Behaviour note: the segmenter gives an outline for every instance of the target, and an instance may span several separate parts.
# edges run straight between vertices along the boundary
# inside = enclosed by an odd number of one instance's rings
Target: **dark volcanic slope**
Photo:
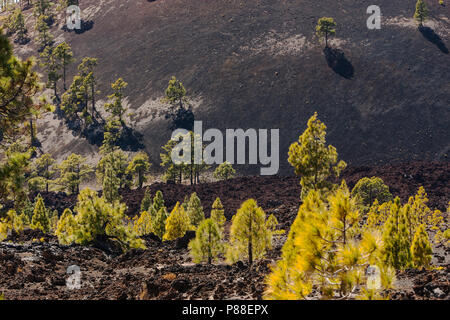
[[[154,160],[158,160],[160,145],[170,137],[163,120],[149,121],[151,113],[141,107],[150,100],[160,98],[171,75],[176,75],[189,90],[190,96],[200,101],[196,118],[204,121],[204,127],[233,128],[280,128],[282,167],[287,168],[284,158],[288,146],[303,131],[307,120],[315,110],[328,126],[330,143],[336,146],[343,159],[354,164],[382,163],[413,160],[446,160],[450,146],[450,56],[447,51],[450,46],[450,6],[439,6],[437,1],[428,1],[432,18],[427,23],[439,38],[421,35],[412,19],[416,0],[378,0],[383,16],[381,30],[368,30],[366,26],[366,9],[373,1],[335,0],[210,0],[206,1],[190,0],[85,0],[81,5],[84,17],[94,22],[93,29],[81,34],[67,33],[63,36],[71,43],[78,57],[91,56],[100,58],[100,81],[103,94],[109,93],[109,83],[121,75],[129,84],[127,91],[131,107],[139,110],[139,128],[144,134],[145,143]],[[347,61],[335,72],[328,65],[314,32],[316,22],[320,16],[333,16],[338,23],[337,34],[331,47],[343,50]]]

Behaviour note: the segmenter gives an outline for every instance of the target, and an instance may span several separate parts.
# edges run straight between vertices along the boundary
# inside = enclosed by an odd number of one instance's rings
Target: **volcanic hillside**
[[[122,76],[129,84],[126,93],[130,116],[128,123],[143,135],[143,142],[154,161],[159,163],[160,146],[170,138],[167,121],[161,113],[168,107],[160,102],[169,79],[174,75],[183,82],[191,99],[197,120],[203,120],[203,128],[280,128],[282,169],[287,172],[286,152],[288,147],[304,129],[308,118],[316,111],[328,127],[328,141],[336,146],[341,157],[351,164],[376,164],[417,160],[446,160],[450,149],[450,54],[450,3],[443,7],[435,0],[427,0],[431,18],[424,24],[429,28],[419,31],[413,17],[416,0],[378,0],[382,15],[382,30],[368,30],[366,23],[369,16],[365,11],[374,1],[334,0],[207,0],[82,0],[80,5],[84,21],[91,23],[92,28],[82,33],[62,31],[62,20],[51,29],[57,41],[66,40],[72,46],[78,63],[86,56],[99,58],[98,81],[103,101],[111,92],[110,83]],[[39,138],[45,150],[60,158],[71,152],[95,155],[98,147],[89,145],[84,139],[75,137],[51,114],[39,121]],[[315,35],[316,20],[323,16],[333,17],[337,23],[336,36],[332,38],[331,47],[342,51],[345,55],[338,61],[325,57],[324,46]],[[16,53],[22,56],[37,55],[33,39],[28,45],[16,46]],[[33,30],[31,10],[27,10],[27,22]],[[70,67],[70,76],[76,71],[76,63]]]

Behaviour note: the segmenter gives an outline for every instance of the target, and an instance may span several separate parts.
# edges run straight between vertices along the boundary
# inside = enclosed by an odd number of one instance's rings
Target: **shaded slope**
[[[122,76],[129,84],[126,94],[134,115],[132,124],[144,134],[144,142],[154,161],[159,161],[160,146],[170,137],[166,122],[155,114],[164,107],[159,102],[170,76],[175,75],[182,80],[195,102],[197,120],[204,120],[204,127],[231,128],[279,128],[281,139],[281,160],[284,172],[289,172],[284,159],[289,145],[303,130],[307,120],[316,109],[328,128],[328,141],[336,146],[343,159],[354,164],[382,163],[415,160],[446,160],[450,147],[450,56],[441,49],[450,47],[450,6],[442,7],[435,1],[429,3],[432,19],[426,23],[440,39],[441,44],[419,32],[412,17],[416,0],[395,1],[382,0],[378,2],[383,14],[382,29],[370,31],[366,26],[368,1],[297,0],[285,1],[253,0],[245,1],[147,0],[85,0],[81,5],[85,18],[94,21],[93,29],[81,34],[67,33],[63,35],[72,45],[78,57],[91,56],[99,58],[99,82],[104,96],[110,92],[109,83]],[[314,34],[315,23],[320,16],[333,16],[338,24],[336,37],[331,47],[341,49],[352,72],[331,69]],[[64,144],[59,151],[54,148],[55,152],[66,152]]]

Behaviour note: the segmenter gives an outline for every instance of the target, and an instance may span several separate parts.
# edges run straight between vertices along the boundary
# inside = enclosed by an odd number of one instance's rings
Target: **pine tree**
[[[266,280],[268,285],[265,295],[266,299],[307,299],[314,287],[323,299],[336,298],[342,299],[354,297],[356,293],[355,289],[366,285],[365,269],[370,265],[376,265],[381,270],[382,288],[387,288],[392,285],[392,270],[384,266],[379,247],[379,240],[376,234],[365,232],[361,233],[359,226],[361,220],[356,202],[351,197],[347,187],[344,182],[337,190],[324,197],[320,191],[311,190],[305,198],[299,209],[298,214],[289,232],[287,240],[282,250],[282,257]]]
[[[166,99],[171,103],[175,105],[178,104],[180,108],[183,108],[183,102],[186,96],[186,90],[183,85],[179,80],[177,80],[175,76],[172,76],[171,81],[170,79],[168,87],[166,90]]]
[[[113,170],[114,174],[117,178],[118,188],[123,188],[129,185],[130,181],[129,177],[126,172],[128,164],[128,157],[122,150],[118,149],[109,152],[105,152],[105,150],[101,150],[102,157],[97,164],[96,171],[96,176],[99,183],[103,185],[105,181],[106,175],[106,168],[109,166]]]
[[[92,171],[92,167],[85,163],[87,159],[79,155],[75,154],[71,154],[59,165],[60,175],[59,183],[65,189],[73,194],[78,194],[80,189],[80,184],[86,180]]]
[[[92,119],[96,117],[94,116],[98,113],[95,105],[96,103],[95,95],[100,93],[96,89],[96,79],[94,71],[95,68],[98,64],[98,58],[84,57],[82,61],[78,67],[79,72],[83,85],[84,94],[86,102],[86,109],[87,107],[87,100],[91,99],[92,108],[91,115]]]
[[[134,230],[138,236],[143,236],[152,233],[152,220],[150,214],[146,211],[142,211],[140,215],[136,220],[134,224]]]
[[[414,267],[422,269],[423,268],[429,268],[432,257],[432,253],[433,253],[432,249],[426,229],[425,225],[421,224],[417,229],[411,247],[412,258]]]
[[[217,197],[212,206],[211,217],[212,220],[216,222],[223,234],[224,227],[225,221],[226,223],[226,218],[224,214],[224,210],[223,206],[219,197]]]
[[[198,227],[200,224],[205,218],[203,210],[203,207],[201,206],[201,202],[196,193],[195,192],[191,194],[188,205],[187,209],[187,213],[189,217],[190,222],[193,227]]]
[[[7,150],[6,154],[6,158],[0,165],[0,197],[3,201],[12,200],[14,203],[16,209],[20,209],[20,208],[27,198],[25,186],[26,185],[29,167],[29,160],[31,156],[30,152],[24,152],[17,150]]]
[[[254,199],[250,199],[245,201],[232,219],[232,225],[230,231],[230,245],[228,249],[227,256],[229,262],[235,262],[235,261],[247,258],[250,266],[253,263],[254,259],[259,259],[265,256],[266,250],[271,248],[272,244],[272,235],[266,226],[266,216],[263,210],[259,207]]]
[[[47,47],[52,45],[53,41],[53,37],[51,33],[50,32],[50,28],[49,28],[44,16],[39,16],[36,21],[36,27],[35,27],[38,33],[38,34],[35,40],[38,44],[40,49],[38,50],[42,51]]]
[[[55,160],[50,154],[46,153],[47,154],[42,154],[41,157],[37,158],[34,163],[33,170],[34,174],[38,177],[42,179],[45,185],[45,190],[48,194],[49,190],[49,186],[52,182],[56,172],[53,168],[54,163],[55,165]]]
[[[165,208],[164,202],[164,198],[162,193],[159,189],[158,192],[157,190],[155,196],[153,199],[153,203],[151,209],[155,213],[156,213],[163,208]]]
[[[109,95],[107,98],[113,102],[106,103],[104,107],[106,111],[111,113],[111,115],[119,120],[122,125],[126,125],[124,121],[123,116],[126,110],[123,105],[123,95],[124,97],[123,90],[129,85],[121,78],[120,78],[110,85],[113,90],[113,94]]]
[[[327,46],[328,48],[328,37],[336,34],[335,26],[336,28],[336,23],[333,18],[327,17],[323,17],[318,20],[318,23],[316,27],[316,33],[318,37],[325,37],[326,48]]]
[[[236,171],[235,170],[230,163],[226,161],[226,162],[221,163],[217,168],[214,173],[214,177],[219,180],[225,180],[225,181],[231,178],[235,175]]]
[[[65,245],[69,245],[75,241],[75,236],[74,231],[75,233],[76,224],[75,219],[71,210],[66,208],[58,221],[56,229],[55,234],[58,238],[59,243]]]
[[[153,233],[157,236],[162,240],[164,235],[166,231],[166,221],[168,217],[168,213],[166,207],[161,207],[156,213],[154,217],[151,218],[152,226],[151,228]]]
[[[414,17],[419,23],[419,27],[421,27],[423,26],[423,22],[427,19],[428,15],[428,9],[425,1],[423,0],[418,0],[416,4],[416,8],[415,12]]]
[[[389,191],[389,187],[385,185],[382,179],[377,177],[372,177],[370,178],[364,177],[357,182],[355,186],[352,190],[352,197],[358,197],[365,209],[366,210],[373,204],[376,199],[378,203],[384,203],[389,201],[393,199],[392,195]]]
[[[161,162],[161,166],[166,168],[166,171],[164,177],[166,181],[171,181],[175,184],[177,182],[181,184],[183,178],[184,164],[175,164],[172,160],[172,152],[173,148],[178,144],[177,140],[170,139],[162,148],[164,152],[160,154]]]
[[[152,205],[153,201],[152,202],[151,192],[149,188],[148,187],[145,191],[145,193],[143,199],[142,198],[140,210],[141,212],[145,211],[149,211]]]
[[[120,199],[119,190],[121,183],[120,179],[116,173],[115,166],[110,162],[106,162],[105,167],[103,183],[103,196],[108,202],[112,203],[115,201]]]
[[[384,226],[383,235],[383,252],[386,263],[396,269],[403,269],[409,266],[411,262],[410,246],[409,239],[409,232],[407,224],[407,212],[405,208],[401,206],[400,199],[397,197],[391,207],[390,211],[390,215]]]
[[[107,121],[104,128],[104,139],[101,147],[100,148],[101,153],[109,153],[116,150],[123,132],[123,127],[119,120],[118,120],[113,117],[108,117]]]
[[[31,227],[34,229],[39,229],[43,231],[44,233],[48,233],[50,230],[50,222],[47,211],[43,199],[40,195],[38,195],[35,201],[35,207],[33,216],[31,222]]]
[[[63,86],[65,91],[67,90],[66,81],[66,74],[67,66],[74,62],[75,60],[73,57],[73,53],[71,48],[66,42],[62,42],[54,49],[54,53],[57,59],[61,69],[63,70],[62,79],[63,77]]]
[[[22,44],[26,43],[28,39],[27,39],[26,35],[28,31],[25,24],[25,20],[21,9],[19,8],[18,8],[16,13],[15,20],[15,27],[17,35],[17,41]]]
[[[47,74],[47,88],[53,89],[54,95],[56,99],[58,97],[57,88],[58,81],[63,77],[60,73],[61,66],[59,64],[54,47],[46,46],[40,55],[42,60],[41,66],[46,70]]]
[[[38,74],[33,70],[34,66],[33,60],[29,59],[22,61],[14,56],[11,44],[6,36],[0,31],[0,46],[2,50],[0,57],[0,77],[2,80],[0,83],[0,112],[2,115],[0,118],[0,126],[2,134],[0,139],[3,143],[13,140],[24,120],[28,119],[36,109],[40,107],[36,102],[36,96],[40,89]]]
[[[103,198],[98,197],[95,191],[86,188],[80,192],[75,210],[76,214],[75,219],[75,242],[81,244],[87,244],[108,239],[115,241],[125,250],[132,248],[145,248],[143,241],[133,232],[133,230],[124,225],[125,212],[126,206],[117,202],[113,204],[109,203]]]
[[[8,236],[9,232],[14,231],[18,233],[24,230],[24,229],[29,223],[29,221],[25,214],[21,213],[23,214],[18,215],[15,210],[9,210],[4,218],[0,219],[0,241],[2,241]]]
[[[328,179],[334,171],[337,178],[340,173],[346,166],[346,162],[337,160],[338,156],[336,149],[331,145],[327,147],[325,138],[326,132],[326,126],[317,117],[317,112],[308,120],[307,128],[299,138],[298,142],[291,144],[289,151],[289,156],[288,161],[295,169],[295,174],[301,175],[302,198],[311,190],[331,189],[331,184]]]
[[[182,207],[180,205],[178,201],[177,203],[167,219],[165,227],[166,228],[165,233],[162,240],[174,240],[180,238],[184,236],[186,232],[190,227],[190,222],[189,217]]]
[[[208,262],[206,263],[211,264],[213,260],[216,260],[219,254],[223,251],[222,238],[222,234],[219,227],[215,221],[211,219],[207,219],[202,221],[198,227],[196,233],[196,237],[189,244],[190,253],[195,263]]]
[[[136,184],[139,189],[142,189],[143,185],[147,180],[146,175],[149,171],[151,165],[149,161],[149,158],[147,154],[143,152],[139,152],[139,153],[135,155],[135,156],[129,164],[127,170],[126,169],[127,174],[134,175],[136,175]]]

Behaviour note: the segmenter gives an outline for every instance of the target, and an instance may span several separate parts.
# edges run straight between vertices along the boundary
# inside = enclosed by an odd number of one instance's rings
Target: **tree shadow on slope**
[[[449,50],[444,43],[439,35],[435,33],[435,31],[429,27],[428,27],[423,26],[418,28],[418,29],[423,36],[425,38],[429,41],[437,46],[443,53],[448,54],[449,54]]]
[[[122,150],[127,151],[136,152],[145,148],[145,147],[142,143],[142,141],[143,135],[139,132],[127,126],[125,126],[124,125],[122,134],[120,138],[117,143],[117,147],[118,145]]]
[[[354,74],[354,68],[350,61],[346,58],[344,52],[339,49],[334,49],[327,46],[323,51],[328,65],[334,72],[343,77],[347,79],[353,78]]]

